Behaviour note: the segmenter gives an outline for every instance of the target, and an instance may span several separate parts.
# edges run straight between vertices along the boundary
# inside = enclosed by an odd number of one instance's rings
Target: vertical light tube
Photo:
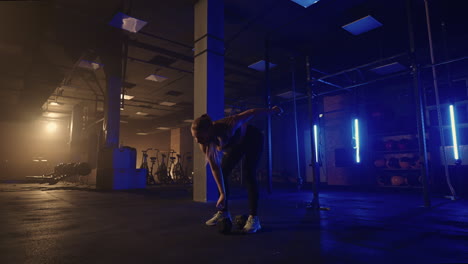
[[[315,154],[315,158],[317,164],[318,162],[318,136],[317,125],[315,125],[313,126],[314,134],[314,138]]]
[[[359,124],[358,119],[354,119],[354,137],[355,141],[356,157],[356,163],[360,163],[360,143],[359,128]]]
[[[455,160],[457,160],[459,159],[458,146],[456,130],[455,115],[454,110],[454,106],[452,105],[449,106],[450,114],[451,129],[452,133],[453,145],[454,156]]]

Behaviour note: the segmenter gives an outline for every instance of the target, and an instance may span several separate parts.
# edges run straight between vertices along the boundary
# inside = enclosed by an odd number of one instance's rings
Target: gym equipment
[[[374,166],[378,168],[382,168],[386,167],[386,159],[382,158],[380,159],[378,159],[374,161]]]
[[[407,157],[403,157],[401,158],[400,158],[399,162],[399,166],[403,169],[407,169],[411,168],[411,159]]]
[[[168,170],[166,162],[166,154],[161,153],[161,162],[156,170],[156,172],[155,174],[159,182],[159,183],[164,184],[172,183],[173,182],[169,174],[168,175]]]
[[[92,170],[89,164],[84,162],[78,162],[80,163],[75,164],[75,170],[77,174],[82,176],[90,174]]]
[[[218,232],[224,234],[229,234],[231,231],[232,227],[232,223],[230,219],[231,218],[224,218],[220,220],[217,223]]]
[[[184,170],[183,166],[183,162],[185,155],[176,154],[177,160],[171,164],[171,176],[172,176],[175,183],[184,184],[191,184],[191,178],[186,174],[186,170]],[[188,152],[189,155],[192,152]]]
[[[146,169],[147,173],[146,178],[146,184],[148,185],[152,185],[156,184],[156,182],[153,176],[150,171],[147,160],[148,156],[148,153],[146,153],[150,150],[152,150],[152,148],[149,148],[145,150],[142,150],[142,162],[140,166],[140,169]]]
[[[415,157],[412,162],[412,166],[410,166],[414,169],[420,169],[422,167],[423,163],[423,162],[419,157]]]
[[[75,171],[75,164],[73,163],[68,163],[63,166],[63,174],[68,175],[66,176],[70,176],[76,174]]]
[[[247,221],[248,217],[248,215],[244,215],[246,214],[242,215],[237,215],[235,218],[235,223],[238,229],[243,229]]]
[[[401,150],[406,150],[412,148],[412,145],[410,140],[408,139],[401,139],[397,144],[398,149]]]
[[[402,185],[406,183],[405,177],[396,175],[391,177],[391,182],[393,186],[398,186]]]
[[[416,174],[410,174],[406,176],[406,183],[411,186],[417,186],[421,184],[419,180],[419,178],[420,176]]]
[[[60,163],[54,167],[54,173],[58,175],[60,175],[64,174],[63,169],[63,168],[65,165],[64,163]]]
[[[384,186],[389,184],[388,179],[389,178],[384,176],[386,175],[378,175],[376,181],[377,179],[377,184],[380,186]]]
[[[389,151],[396,150],[397,148],[397,142],[394,140],[387,140],[389,141],[385,141],[385,150]]]
[[[67,177],[79,175],[80,176],[85,176],[91,173],[91,168],[89,164],[85,162],[78,163],[61,163],[57,164],[54,168],[54,172],[40,176],[26,176],[26,178],[30,178],[39,179],[49,183],[51,185],[58,183],[61,180]]]
[[[397,158],[392,157],[388,159],[387,163],[387,167],[397,169],[395,168],[400,168],[399,161]]]

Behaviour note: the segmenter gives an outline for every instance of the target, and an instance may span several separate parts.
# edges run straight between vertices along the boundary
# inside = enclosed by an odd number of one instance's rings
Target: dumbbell
[[[248,217],[248,216],[244,214],[245,215],[237,215],[235,218],[235,223],[238,229],[243,229],[247,221]]]
[[[223,218],[217,222],[218,232],[222,234],[227,234],[231,232],[232,227],[232,223],[230,219],[231,218]]]
[[[85,176],[91,173],[91,168],[89,164],[85,162],[75,163],[75,171],[78,175]]]

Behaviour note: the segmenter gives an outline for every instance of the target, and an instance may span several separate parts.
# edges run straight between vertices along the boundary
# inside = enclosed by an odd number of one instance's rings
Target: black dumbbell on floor
[[[232,223],[230,218],[223,218],[217,222],[217,225],[219,233],[226,234],[230,233],[232,228]]]
[[[247,221],[248,217],[248,215],[244,215],[246,214],[242,215],[237,215],[235,218],[235,223],[238,229],[243,229]]]

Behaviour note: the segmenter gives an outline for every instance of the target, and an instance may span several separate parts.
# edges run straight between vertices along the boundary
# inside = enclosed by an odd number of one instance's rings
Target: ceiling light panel
[[[395,62],[376,67],[369,70],[375,73],[381,75],[385,75],[400,72],[408,69],[407,68],[407,67],[403,65],[398,62]]]
[[[377,28],[383,26],[383,24],[378,21],[374,18],[369,15],[367,16],[352,22],[346,25],[342,26],[342,28],[354,35],[359,35]]]
[[[118,12],[113,18],[109,24],[109,25],[126,30],[130,32],[135,33],[137,32],[147,24],[145,21],[132,17],[120,12]]]
[[[296,3],[304,7],[305,8],[307,8],[312,5],[320,1],[318,0],[291,0],[291,1]]]
[[[292,91],[286,91],[288,92],[281,93],[276,95],[276,96],[286,99],[293,99],[295,95],[297,98],[298,96],[302,96],[304,94],[302,93],[297,92],[295,93]]]
[[[260,61],[254,63],[248,66],[249,68],[259,71],[265,71],[265,62],[264,60],[260,60]],[[276,66],[277,65],[270,62],[269,65],[270,65],[269,67],[270,69]]]
[[[148,76],[144,79],[147,80],[157,82],[162,82],[168,79],[167,77],[162,76],[154,74],[152,74]]]
[[[123,95],[123,98],[126,100],[130,100],[134,98],[134,96],[130,95]]]
[[[85,69],[92,70],[94,71],[99,69],[100,68],[104,67],[103,66],[102,64],[96,62],[85,60],[81,60],[78,65],[78,67]]]
[[[159,105],[166,106],[173,106],[177,104],[173,102],[169,102],[165,101],[158,104],[161,104]]]

